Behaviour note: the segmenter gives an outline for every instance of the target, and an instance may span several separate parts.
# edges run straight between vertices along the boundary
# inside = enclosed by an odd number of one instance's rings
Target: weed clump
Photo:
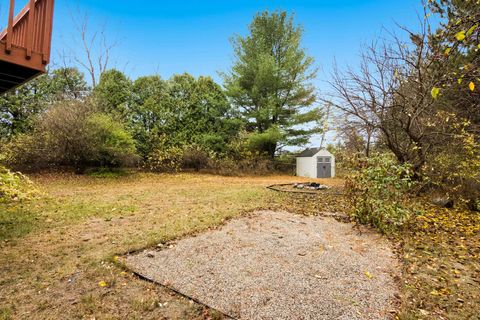
[[[4,203],[14,201],[24,200],[33,198],[38,192],[29,178],[22,174],[17,172],[12,172],[6,168],[0,165],[0,203]]]

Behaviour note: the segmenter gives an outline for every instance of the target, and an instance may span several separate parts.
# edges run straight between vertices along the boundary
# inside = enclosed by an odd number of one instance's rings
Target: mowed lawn
[[[172,175],[148,174],[137,173],[117,178],[98,178],[66,174],[36,175],[31,177],[43,195],[37,200],[10,205],[0,204],[0,319],[94,319],[167,319],[204,319],[221,317],[213,311],[162,288],[139,279],[123,269],[117,261],[117,256],[220,225],[226,220],[260,208],[281,208],[282,194],[268,190],[266,186],[275,183],[285,183],[302,180],[291,176],[229,177],[187,173]],[[329,180],[329,184],[342,185],[342,180]]]

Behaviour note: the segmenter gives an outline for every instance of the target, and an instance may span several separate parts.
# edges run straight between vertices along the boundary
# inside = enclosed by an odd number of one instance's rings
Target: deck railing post
[[[10,6],[9,11],[8,22],[6,38],[6,47],[5,49],[6,53],[10,54],[11,52],[12,47],[13,27],[14,14],[15,6],[15,2],[14,0],[10,0]]]
[[[42,46],[42,57],[43,55],[42,61],[44,64],[48,64],[50,55],[52,34],[53,22],[54,0],[43,0],[46,1],[46,13],[45,17],[42,18],[45,19],[44,27],[45,26],[44,32],[44,36]]]
[[[26,59],[30,59],[32,55],[33,45],[34,30],[35,22],[35,15],[36,5],[35,0],[30,0],[29,5],[29,9],[27,25],[26,44]]]

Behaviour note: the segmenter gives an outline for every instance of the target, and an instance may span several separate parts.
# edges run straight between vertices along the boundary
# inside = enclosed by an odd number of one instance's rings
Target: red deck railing
[[[45,72],[50,59],[53,20],[54,0],[29,0],[28,4],[14,18],[15,6],[15,0],[10,0],[10,7],[8,13],[8,24],[6,30],[0,33],[0,94],[7,92],[27,82],[31,79]]]
[[[39,70],[43,70],[50,60],[51,42],[53,18],[54,0],[29,0],[27,6],[14,18],[15,4],[15,0],[10,0],[10,6],[8,18],[8,27],[0,35],[0,42],[4,42],[4,54],[0,53],[0,60],[10,60],[9,62],[18,64],[27,67]],[[21,53],[14,49],[21,49]]]

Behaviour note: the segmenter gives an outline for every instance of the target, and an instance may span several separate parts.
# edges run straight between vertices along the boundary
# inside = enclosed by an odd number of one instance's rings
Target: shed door
[[[317,178],[331,178],[331,157],[317,157]]]

